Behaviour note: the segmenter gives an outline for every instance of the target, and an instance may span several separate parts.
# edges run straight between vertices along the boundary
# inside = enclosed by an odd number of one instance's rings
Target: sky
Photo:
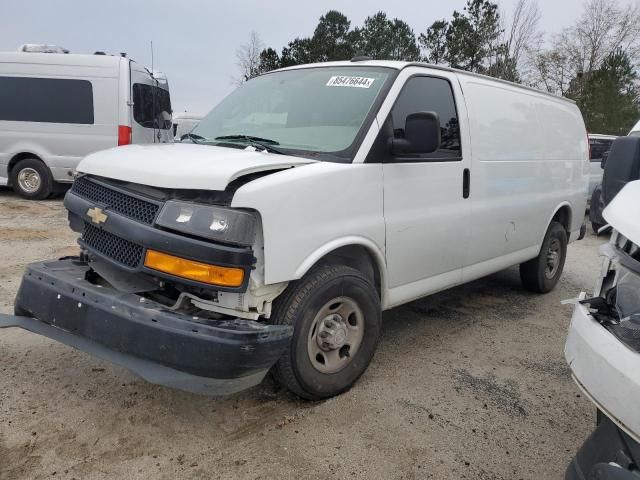
[[[462,10],[466,0],[404,0],[395,2],[367,0],[336,1],[332,0],[239,0],[233,1],[175,0],[171,1],[113,0],[0,0],[0,51],[16,51],[23,43],[46,43],[60,45],[75,53],[92,53],[97,50],[116,54],[124,52],[137,62],[151,66],[151,40],[154,48],[154,69],[165,72],[169,81],[174,112],[206,113],[235,88],[231,79],[237,72],[235,53],[238,47],[247,42],[251,31],[256,31],[265,45],[279,50],[293,38],[311,36],[320,16],[332,9],[339,10],[351,20],[352,26],[361,24],[366,17],[379,11],[385,11],[390,18],[397,17],[407,22],[417,35],[438,19],[449,18],[454,9]],[[581,12],[584,0],[538,0],[542,15],[539,29],[548,34],[552,34],[571,24]],[[499,4],[508,13],[517,0],[499,0]]]

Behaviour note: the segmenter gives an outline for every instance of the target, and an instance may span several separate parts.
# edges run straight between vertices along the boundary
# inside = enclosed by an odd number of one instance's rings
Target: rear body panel
[[[144,126],[137,122],[134,117],[134,110],[137,108],[134,102],[134,97],[133,90],[136,84],[140,84],[149,86],[153,88],[160,88],[163,90],[168,90],[168,85],[159,82],[153,78],[148,70],[134,62],[130,62],[130,93],[132,100],[131,102],[132,106],[130,117],[130,125],[132,129],[132,143],[137,144],[166,143],[173,141],[172,131],[170,122],[166,125],[158,125],[158,128]]]

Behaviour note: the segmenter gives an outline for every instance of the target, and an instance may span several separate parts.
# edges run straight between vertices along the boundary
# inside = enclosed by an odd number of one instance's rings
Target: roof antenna
[[[152,78],[154,75],[154,57],[153,46],[153,42],[152,39],[150,43],[151,47],[151,72]]]

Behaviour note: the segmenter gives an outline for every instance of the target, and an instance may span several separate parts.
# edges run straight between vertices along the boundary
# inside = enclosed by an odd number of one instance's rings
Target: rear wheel
[[[558,282],[563,270],[566,258],[567,246],[567,234],[563,226],[557,222],[552,222],[547,230],[539,255],[535,258],[520,265],[520,274],[522,282],[525,288],[534,292],[541,293],[546,293],[552,290]]]
[[[52,176],[48,168],[39,160],[35,158],[28,158],[20,161],[11,169],[11,183],[15,192],[22,197],[27,199],[40,200],[45,199],[51,195],[53,191],[53,181]]]
[[[306,399],[317,400],[330,397],[348,390],[366,370],[374,354],[380,334],[381,313],[379,296],[371,281],[359,271],[347,266],[323,265],[314,268],[300,280],[292,284],[275,303],[272,318],[273,323],[293,325],[294,331],[290,345],[272,370],[275,379],[294,393]]]

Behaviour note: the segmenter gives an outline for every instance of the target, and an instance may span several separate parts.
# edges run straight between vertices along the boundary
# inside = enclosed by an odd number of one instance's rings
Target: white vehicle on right
[[[613,199],[604,212],[604,217],[613,230],[610,241],[601,248],[604,260],[593,296],[589,297],[583,292],[580,296],[574,310],[565,348],[565,355],[574,379],[580,388],[595,405],[598,411],[597,426],[577,453],[567,469],[565,480],[599,479],[604,480],[632,480],[638,478],[640,459],[640,410],[637,405],[640,394],[640,222],[636,221],[640,202],[640,181],[636,180],[627,184]]]
[[[631,130],[628,135],[631,136],[640,136],[640,122],[639,120]]]

